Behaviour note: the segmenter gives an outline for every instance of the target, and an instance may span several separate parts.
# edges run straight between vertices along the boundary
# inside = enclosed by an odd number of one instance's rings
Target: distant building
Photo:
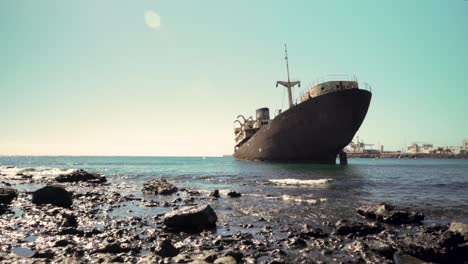
[[[465,150],[464,151],[463,146],[451,146],[447,147],[449,151],[453,154],[464,154]]]
[[[412,153],[432,153],[430,152],[434,150],[434,148],[432,144],[420,144],[414,143],[407,148],[407,152]]]
[[[463,151],[464,149],[467,153],[468,151],[468,140],[464,140],[463,143],[463,147],[462,145]]]
[[[448,148],[450,147],[436,147],[438,148],[434,148],[430,153],[437,154],[450,154],[452,153],[450,149]]]

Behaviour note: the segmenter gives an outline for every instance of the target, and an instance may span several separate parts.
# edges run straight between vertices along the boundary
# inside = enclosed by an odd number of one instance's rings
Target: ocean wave
[[[326,202],[327,200],[327,198],[311,199],[300,198],[288,195],[282,195],[281,198],[284,201],[289,201],[299,203],[318,204],[316,203]]]
[[[75,169],[56,168],[38,167],[30,167],[22,168],[10,166],[0,166],[0,175],[2,175],[4,179],[21,179],[22,175],[28,175],[32,176],[32,179],[36,180],[44,178],[49,177],[57,176],[61,174],[69,174],[77,170]]]
[[[288,179],[274,179],[268,180],[269,182],[280,185],[295,185],[299,186],[304,185],[311,185],[309,186],[320,185],[325,184],[333,180],[329,178],[324,179],[306,180],[294,179],[290,178]]]

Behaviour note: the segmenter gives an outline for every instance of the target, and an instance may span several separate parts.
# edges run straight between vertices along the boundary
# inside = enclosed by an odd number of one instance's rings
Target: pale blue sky
[[[0,2],[0,154],[147,155],[219,155],[233,152],[232,122],[237,114],[252,115],[256,108],[266,106],[273,110],[282,106],[283,90],[274,86],[275,81],[285,79],[283,43],[288,43],[292,76],[306,84],[321,76],[335,74],[352,74],[373,85],[373,98],[368,115],[358,135],[370,143],[383,143],[387,149],[400,149],[405,142],[420,141],[443,145],[457,145],[468,136],[467,108],[468,88],[468,1],[459,0],[365,1],[231,1],[207,0],[193,1],[171,0],[149,1],[84,0],[80,1],[40,1],[6,0]],[[148,27],[145,22],[145,12],[154,10],[162,19],[158,29]]]

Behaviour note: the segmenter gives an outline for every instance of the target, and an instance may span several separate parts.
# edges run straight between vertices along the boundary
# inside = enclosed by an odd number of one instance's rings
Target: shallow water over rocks
[[[132,172],[124,173],[111,164],[107,170],[101,163],[93,165],[94,171],[106,175],[107,183],[85,182],[71,182],[61,185],[73,194],[73,204],[71,208],[61,208],[50,205],[36,205],[30,202],[32,192],[50,183],[55,176],[80,168],[85,165],[60,169],[43,169],[50,164],[43,164],[38,170],[19,168],[14,170],[31,172],[34,176],[25,178],[2,172],[1,180],[19,191],[18,196],[0,217],[1,230],[0,241],[2,262],[26,262],[49,258],[57,263],[65,259],[74,259],[87,263],[97,263],[101,261],[113,261],[136,262],[148,259],[165,261],[159,254],[162,242],[168,240],[179,252],[174,258],[181,262],[204,261],[211,263],[217,260],[268,263],[278,262],[293,263],[308,263],[310,259],[332,263],[363,261],[385,263],[393,263],[397,252],[404,257],[415,252],[403,251],[402,241],[411,241],[433,224],[440,224],[444,226],[453,221],[467,222],[464,208],[456,202],[442,210],[436,204],[433,208],[416,200],[411,207],[402,198],[380,199],[376,192],[382,179],[376,180],[365,172],[375,168],[359,168],[360,174],[350,174],[349,168],[318,166],[299,167],[243,163],[236,174],[228,175],[231,169],[228,165],[226,171],[218,174],[217,169],[208,167],[207,173],[201,173],[195,164],[194,172],[181,173],[176,160],[174,164],[160,166],[175,166],[178,175],[169,175],[166,180],[178,187],[178,191],[169,195],[155,195],[142,193],[143,182],[160,175],[148,175],[139,168]],[[165,213],[188,206],[208,204],[213,208],[218,218],[216,228],[195,232],[170,232],[164,228],[163,220]],[[381,229],[372,229],[375,221],[371,219],[367,220],[355,212],[358,207],[364,205],[376,205],[381,202],[390,202],[398,208],[409,207],[413,210],[423,212],[426,217],[422,224],[390,225],[382,222]],[[291,175],[301,180],[330,179],[317,184],[276,184],[268,179],[290,179]],[[339,234],[337,222],[344,219],[354,224],[344,233]],[[77,225],[65,224],[69,215],[76,217]],[[242,195],[236,198],[229,198],[227,194],[234,190]],[[435,196],[444,192],[443,188],[428,201],[437,204]],[[218,189],[219,198],[209,195],[214,189]],[[383,194],[398,193],[398,190],[382,190]],[[251,166],[248,178],[243,170]],[[276,172],[270,171],[269,166],[275,166]],[[45,170],[57,174],[44,175]],[[457,171],[465,165],[456,164]],[[447,195],[447,201],[453,201],[453,197]],[[462,175],[458,177],[457,181],[463,181]],[[459,200],[464,201],[464,196],[458,196]],[[34,171],[40,171],[40,178]],[[151,165],[141,165],[147,169]]]

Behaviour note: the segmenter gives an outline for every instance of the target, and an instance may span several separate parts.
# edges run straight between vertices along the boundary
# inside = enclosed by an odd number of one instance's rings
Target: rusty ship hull
[[[349,89],[321,95],[298,104],[278,115],[267,125],[258,130],[251,138],[236,149],[234,157],[241,160],[274,161],[299,162],[307,162],[329,164],[336,164],[336,157],[351,141],[363,122],[369,107],[372,95],[370,91],[359,89]]]

